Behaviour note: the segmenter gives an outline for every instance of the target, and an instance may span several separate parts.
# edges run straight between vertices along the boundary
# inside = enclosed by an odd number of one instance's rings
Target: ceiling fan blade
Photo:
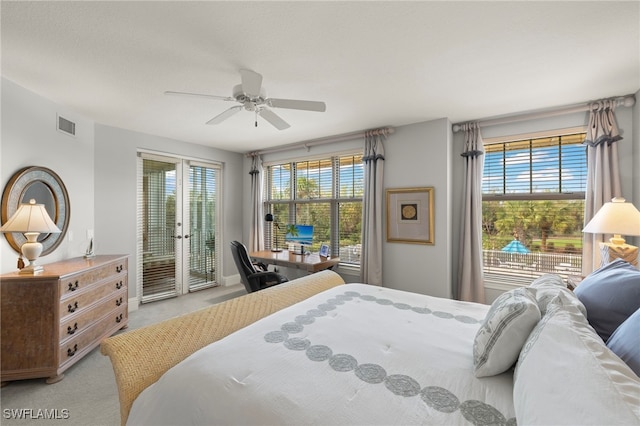
[[[208,121],[207,122],[206,124],[214,125],[219,124],[225,120],[229,118],[238,112],[244,107],[240,106],[235,106],[230,108]]]
[[[253,71],[249,70],[242,69],[240,70],[242,81],[242,87],[245,94],[252,98],[256,98],[260,96],[261,89],[262,85],[262,75]]]
[[[321,112],[326,112],[326,106],[324,102],[312,101],[301,100],[283,99],[275,99],[271,98],[267,100],[268,105],[273,107],[282,108],[302,110]]]
[[[236,100],[232,97],[227,97],[212,95],[202,94],[183,92],[169,91],[165,91],[164,93],[165,95],[178,96],[187,96],[205,98],[217,100],[230,101],[234,101]]]
[[[280,117],[272,111],[267,109],[261,109],[258,113],[259,115],[279,130],[283,130],[288,128],[291,126]]]

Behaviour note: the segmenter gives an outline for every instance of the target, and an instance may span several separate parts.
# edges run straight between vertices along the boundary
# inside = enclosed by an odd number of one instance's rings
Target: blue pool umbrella
[[[525,254],[529,253],[529,250],[518,240],[515,239],[501,249],[501,251],[511,253],[518,253]]]

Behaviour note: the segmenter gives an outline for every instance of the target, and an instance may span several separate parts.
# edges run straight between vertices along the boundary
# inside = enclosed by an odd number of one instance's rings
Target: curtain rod
[[[375,129],[358,131],[349,133],[303,141],[274,148],[250,152],[246,154],[247,157],[284,151],[299,148],[305,148],[308,150],[313,146],[345,141],[360,138],[364,138],[367,132],[374,132],[374,134],[387,135],[394,133],[395,129],[392,127],[384,127]]]
[[[562,107],[527,113],[510,115],[483,120],[478,120],[478,126],[483,127],[504,124],[521,121],[531,120],[579,112],[585,111],[589,111],[589,105],[593,102],[577,104]],[[633,94],[608,99],[616,101],[616,107],[622,106],[627,107],[632,107],[635,103],[635,97]],[[462,126],[465,122],[452,124],[453,132],[458,132],[462,130]]]

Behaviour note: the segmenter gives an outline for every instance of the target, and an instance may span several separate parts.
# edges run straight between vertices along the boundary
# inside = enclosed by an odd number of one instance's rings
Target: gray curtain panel
[[[484,160],[484,148],[479,126],[477,122],[463,124],[463,129],[465,133],[465,151],[460,155],[466,160],[466,174],[461,225],[458,283],[456,298],[460,300],[484,303],[485,297],[483,275],[482,246],[482,180]]]
[[[382,248],[384,227],[383,222],[384,195],[383,186],[384,154],[383,142],[386,138],[386,132],[378,130],[373,130],[365,132],[365,144],[363,160],[365,166],[364,183],[365,187],[363,199],[362,230],[361,273],[361,279],[363,283],[382,286]]]
[[[615,116],[616,100],[603,100],[590,104],[589,121],[585,143],[587,147],[587,181],[584,220],[585,225],[589,222],[602,206],[613,198],[621,196],[620,174],[617,142],[622,139],[620,135]],[[583,233],[583,250],[582,273],[585,277],[601,265],[601,256],[598,243],[605,242],[605,236],[600,234]]]

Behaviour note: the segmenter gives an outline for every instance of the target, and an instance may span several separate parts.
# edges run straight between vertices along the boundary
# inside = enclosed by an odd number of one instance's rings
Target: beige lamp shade
[[[21,247],[21,251],[24,257],[29,260],[29,265],[20,271],[21,274],[35,274],[43,272],[43,267],[35,263],[42,252],[43,248],[43,244],[37,241],[38,237],[41,233],[60,233],[61,231],[51,219],[46,210],[44,204],[36,204],[35,200],[31,199],[29,204],[21,204],[13,216],[11,216],[7,222],[0,227],[0,232],[16,232],[23,233],[27,240]]]
[[[589,233],[640,236],[640,212],[633,204],[625,202],[625,198],[617,197],[610,202],[605,203],[601,208],[585,227],[582,231]]]
[[[0,228],[0,232],[17,232],[24,233],[28,232],[47,233],[60,233],[61,231],[52,220],[48,214],[43,204],[36,204],[35,200],[31,199],[29,204],[21,204],[18,209],[10,219]]]
[[[638,265],[638,247],[626,243],[622,235],[633,236],[640,236],[640,212],[633,204],[625,202],[625,199],[616,197],[610,202],[605,203],[584,228],[583,232],[598,234],[613,234],[608,243],[599,242],[601,261],[601,267],[616,259],[622,259],[637,267]]]

